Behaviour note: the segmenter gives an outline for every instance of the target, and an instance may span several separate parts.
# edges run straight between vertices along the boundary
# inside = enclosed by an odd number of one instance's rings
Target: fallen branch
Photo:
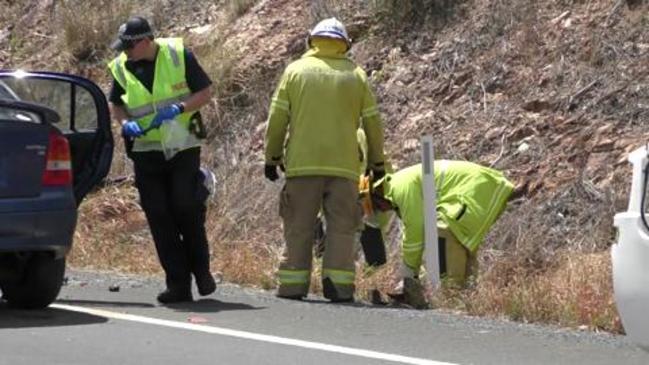
[[[501,149],[499,154],[496,159],[492,162],[490,163],[489,167],[494,167],[499,161],[502,157],[504,153],[505,147],[506,134],[504,132],[501,138]]]
[[[601,81],[597,79],[595,80],[578,91],[573,95],[569,98],[569,103],[572,104],[573,100],[580,97],[591,89]]]
[[[610,12],[607,17],[605,22],[606,26],[607,27],[609,27],[613,24],[609,23],[609,22],[612,17],[617,14],[618,11],[621,7],[624,4],[625,0],[618,0],[616,4],[615,4]]]
[[[572,11],[568,10],[558,16],[550,21],[552,24],[556,25],[558,24],[566,18],[570,16]]]
[[[595,104],[599,104],[608,99],[614,95],[622,91],[628,87],[629,85],[629,83],[628,83],[624,85],[623,86],[616,89],[599,98]]]
[[[487,107],[486,94],[486,90],[484,85],[485,84],[481,82],[480,84],[483,94],[483,111],[486,115],[487,111]]]

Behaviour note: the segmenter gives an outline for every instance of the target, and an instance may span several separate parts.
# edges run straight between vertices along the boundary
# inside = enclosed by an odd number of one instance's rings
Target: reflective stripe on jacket
[[[282,269],[278,270],[279,285],[308,285],[310,280],[310,270],[299,270]]]
[[[323,269],[322,274],[323,278],[330,278],[333,283],[337,285],[345,285],[349,286],[354,284],[355,276],[355,271],[342,270],[328,269]]]
[[[466,161],[456,161],[440,160],[435,162],[434,168],[437,199],[437,226],[447,227],[470,252],[476,252],[490,228],[502,212],[513,189],[513,184],[506,179],[501,172]],[[396,206],[404,226],[403,243],[403,257],[405,264],[416,273],[421,265],[424,246],[424,223],[422,185],[422,166],[418,163],[388,176],[385,195]]]
[[[357,181],[360,168],[359,149],[356,130],[360,125],[366,133],[368,144],[368,160],[370,167],[379,166],[383,169],[383,129],[375,99],[370,89],[365,72],[344,55],[345,47],[337,48],[340,42],[324,39],[314,39],[312,43],[314,47],[286,68],[272,99],[266,133],[265,159],[267,164],[285,164],[287,177],[304,176],[335,176]]]
[[[185,75],[185,59],[183,42],[181,38],[164,38],[155,40],[159,47],[155,65],[153,88],[151,93],[126,67],[127,55],[123,52],[108,64],[114,78],[125,91],[121,98],[129,118],[136,120],[142,129],[148,128],[158,109],[171,104],[185,101],[191,94]],[[136,140],[143,142],[158,142],[162,139],[158,128],[150,131],[145,135]],[[180,115],[175,119],[188,128],[189,128],[191,113],[187,112]]]

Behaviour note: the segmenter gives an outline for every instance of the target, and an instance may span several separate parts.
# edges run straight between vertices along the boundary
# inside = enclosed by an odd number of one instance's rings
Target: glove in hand
[[[169,120],[173,119],[177,116],[182,112],[180,105],[176,104],[172,104],[158,110],[158,111],[151,123],[151,128],[159,128],[163,122]]]
[[[264,168],[264,174],[267,179],[271,181],[276,181],[279,177],[277,170],[277,165],[272,165],[266,164]]]
[[[144,134],[143,131],[137,122],[132,120],[130,120],[123,124],[122,129],[122,133],[125,137],[134,138],[142,136]]]

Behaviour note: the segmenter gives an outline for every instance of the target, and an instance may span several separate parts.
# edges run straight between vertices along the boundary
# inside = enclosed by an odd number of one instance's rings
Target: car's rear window
[[[19,98],[15,92],[7,86],[4,82],[0,81],[0,99],[19,100]]]

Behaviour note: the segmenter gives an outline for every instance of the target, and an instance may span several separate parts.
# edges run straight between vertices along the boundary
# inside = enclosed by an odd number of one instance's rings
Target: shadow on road
[[[93,300],[62,300],[60,299],[55,302],[62,304],[74,305],[85,306],[110,307],[124,307],[147,308],[151,308],[156,306],[150,303],[132,302],[109,301]]]
[[[0,302],[0,329],[13,329],[24,328],[47,327],[57,327],[95,324],[108,322],[107,318],[97,316],[83,313],[74,312],[53,308],[48,308],[40,310],[19,310],[9,308],[6,303]]]
[[[202,299],[192,302],[170,304],[165,307],[181,312],[210,313],[225,311],[240,310],[256,310],[265,309],[265,307],[256,307],[248,304],[224,302],[213,299]]]
[[[313,304],[317,305],[332,306],[337,306],[355,308],[370,308],[393,309],[403,310],[406,309],[413,309],[412,307],[402,304],[389,302],[381,303],[373,303],[366,301],[362,301],[358,300],[353,302],[338,302],[334,303],[327,299],[319,297],[313,296],[309,296],[309,297],[299,300],[300,302]],[[282,299],[280,300],[292,301],[296,301],[291,299]]]

